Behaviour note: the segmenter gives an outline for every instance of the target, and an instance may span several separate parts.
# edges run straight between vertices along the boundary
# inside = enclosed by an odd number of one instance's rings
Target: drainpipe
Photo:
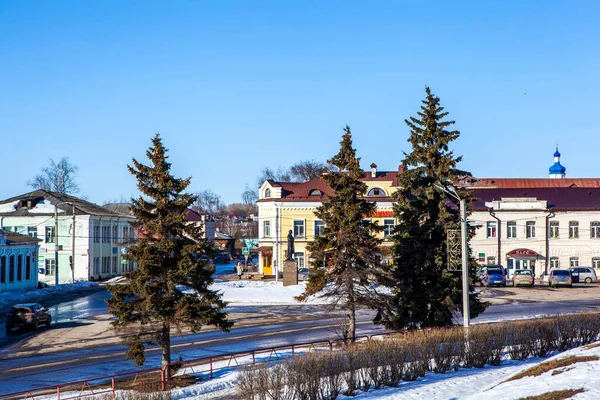
[[[497,220],[497,248],[498,260],[498,264],[501,264],[501,221],[496,215],[492,208],[488,208],[488,213],[489,211],[490,216]]]
[[[544,275],[548,275],[549,262],[550,256],[549,257],[550,244],[549,246],[550,230],[549,219],[555,217],[555,213],[549,209],[547,209],[548,214],[545,216],[546,224],[546,241],[545,245],[546,249],[545,262],[545,270]]]

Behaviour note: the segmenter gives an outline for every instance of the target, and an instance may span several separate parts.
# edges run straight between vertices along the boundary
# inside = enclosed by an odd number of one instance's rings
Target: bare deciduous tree
[[[50,165],[42,169],[42,172],[36,175],[33,179],[28,181],[26,184],[34,189],[40,189],[63,194],[77,194],[80,190],[79,185],[75,181],[75,176],[78,170],[78,167],[70,162],[68,157],[63,157],[57,162],[50,158]]]
[[[218,214],[224,212],[225,206],[220,196],[210,190],[204,190],[195,194],[197,198],[195,202],[193,203],[191,208],[199,213]]]

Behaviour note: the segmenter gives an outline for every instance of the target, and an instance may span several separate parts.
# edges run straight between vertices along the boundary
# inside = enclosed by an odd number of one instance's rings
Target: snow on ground
[[[81,291],[90,288],[97,288],[99,283],[91,282],[77,282],[73,283],[60,284],[59,286],[51,286],[40,289],[18,290],[19,291],[0,292],[0,309],[4,308],[7,306],[11,306],[16,303],[24,303],[42,297],[77,291]]]
[[[600,356],[600,346],[594,348],[584,347],[573,349],[556,355],[548,359],[533,358],[523,361],[506,360],[501,366],[493,367],[465,369],[445,374],[429,373],[413,382],[403,382],[398,388],[386,388],[364,392],[359,391],[353,399],[370,399],[385,400],[408,399],[423,400],[493,400],[497,399],[514,400],[558,390],[583,388],[585,391],[571,398],[594,400],[600,399],[600,361],[593,361],[577,363],[558,369],[559,375],[550,371],[536,377],[528,377],[509,382],[504,382],[517,373],[543,362],[574,355],[581,356]],[[184,388],[177,389],[172,392],[172,400],[224,398],[233,396],[238,374],[233,370],[226,369],[214,379]],[[341,399],[350,399],[350,397],[340,396]]]
[[[294,297],[300,295],[304,290],[306,284],[302,281],[297,285],[285,286],[284,288],[282,281],[266,281],[236,280],[232,281],[215,282],[210,288],[212,290],[219,290],[223,295],[223,300],[233,305],[264,304],[278,305],[293,304],[303,304],[296,301]],[[314,298],[307,301],[310,304],[326,304],[327,300],[319,298]]]

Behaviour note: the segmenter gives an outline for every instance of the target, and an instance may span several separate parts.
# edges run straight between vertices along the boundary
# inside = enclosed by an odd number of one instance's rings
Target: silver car
[[[303,267],[302,268],[298,268],[298,281],[308,281],[310,272],[309,269],[310,268]]]
[[[579,283],[583,282],[588,283],[597,282],[598,279],[596,273],[594,269],[590,267],[573,267],[569,269],[571,270],[570,271],[575,274],[579,274]]]
[[[566,269],[552,269],[548,278],[548,283],[550,287],[565,286],[572,287],[572,278],[570,270]]]

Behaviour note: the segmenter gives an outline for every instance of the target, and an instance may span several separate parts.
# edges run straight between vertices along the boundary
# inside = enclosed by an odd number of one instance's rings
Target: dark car
[[[490,285],[506,286],[506,276],[505,271],[502,267],[498,266],[499,267],[485,267],[480,281],[482,286],[492,286]]]
[[[214,262],[217,263],[229,263],[231,260],[230,255],[225,253],[218,253],[214,258]]]
[[[49,327],[52,320],[51,315],[45,307],[37,303],[26,303],[22,304],[18,304],[12,307],[11,311],[6,314],[7,318],[6,325],[6,332],[10,333],[13,328],[18,328],[23,327],[35,330],[41,325],[44,324]]]

